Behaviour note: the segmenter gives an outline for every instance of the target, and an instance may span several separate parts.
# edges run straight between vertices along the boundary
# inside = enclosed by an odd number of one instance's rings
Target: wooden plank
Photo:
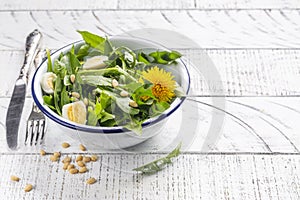
[[[116,0],[104,1],[106,0],[82,0],[75,3],[74,1],[70,0],[58,1],[60,0],[48,1],[50,0],[42,1],[43,2],[36,0],[30,0],[25,3],[25,2],[21,0],[17,0],[13,2],[5,0],[4,0],[0,2],[0,9],[1,11],[10,10],[18,11],[19,10],[68,10],[89,9],[117,9],[118,5],[118,1]]]
[[[258,50],[254,49],[250,50],[221,50],[177,49],[187,58],[186,62],[191,74],[192,84],[192,94],[205,95],[247,96],[286,96],[299,95],[300,73],[300,50]],[[14,84],[23,61],[23,51],[0,51],[0,97],[7,97],[11,96]],[[212,77],[208,77],[208,72],[214,68],[217,74]],[[30,94],[30,85],[28,91],[28,97]],[[216,78],[218,73],[219,78]]]
[[[300,23],[298,10],[189,10],[191,11],[183,10],[141,10],[127,11],[117,10],[113,11],[109,10],[104,12],[100,11],[93,11],[80,10],[76,11],[40,11],[0,12],[0,23],[4,25],[1,34],[0,49],[5,50],[23,50],[24,46],[24,41],[27,34],[36,28],[40,29],[44,35],[44,44],[49,48],[55,49],[70,43],[81,39],[76,30],[88,30],[103,35],[107,34],[112,35],[128,34],[158,41],[168,41],[167,46],[171,48],[270,48],[299,48],[300,43],[299,30]],[[166,30],[172,31],[174,32],[166,32]],[[165,31],[162,31],[162,26]]]
[[[108,1],[100,0],[82,0],[74,3],[74,1],[68,0],[61,1],[57,0],[46,0],[42,1],[34,0],[30,0],[25,2],[21,0],[10,1],[8,0],[4,0],[0,2],[0,10],[68,10],[95,10],[118,9],[126,10],[139,9],[207,9],[296,9],[300,7],[299,1],[295,0],[286,1],[284,0],[277,0],[273,1],[267,0],[221,0],[216,1],[200,0],[167,0],[163,1],[155,0],[124,0],[120,1],[114,0]]]
[[[1,199],[72,199],[76,198],[87,199],[190,199],[287,199],[295,200],[300,198],[299,190],[300,186],[299,178],[300,176],[300,155],[205,155],[183,154],[171,165],[162,171],[152,176],[142,176],[131,172],[132,168],[163,155],[139,154],[140,155],[125,154],[117,155],[115,154],[99,154],[100,158],[98,162],[86,164],[90,170],[88,173],[72,175],[62,170],[62,163],[52,163],[49,159],[49,155],[42,157],[38,155],[0,155],[1,177]],[[34,189],[28,193],[23,192],[24,185],[28,183],[34,184]],[[97,182],[93,185],[85,185],[85,180],[91,176],[96,178]],[[22,179],[18,182],[10,182],[10,176],[14,174]],[[70,156],[74,158],[75,154]]]
[[[300,106],[299,98],[293,97],[252,97],[210,98],[201,97],[194,100],[186,100],[182,107],[172,114],[166,124],[161,134],[154,137],[139,145],[126,149],[127,152],[169,152],[181,141],[183,145],[182,151],[187,152],[263,152],[267,153],[274,152],[299,153],[300,145],[300,138],[299,134]],[[54,123],[49,121],[44,145],[30,148],[24,145],[25,137],[26,120],[30,113],[32,100],[27,99],[22,117],[19,138],[19,149],[13,152],[24,153],[38,152],[42,148],[49,152],[62,150],[61,143],[66,142],[70,143],[71,147],[64,151],[70,153],[79,153],[79,144],[82,143],[92,152],[124,152],[124,149],[116,150],[110,150],[104,149],[96,145],[92,145],[89,141],[93,141],[93,137],[83,140],[81,135],[74,134],[72,137]],[[0,112],[5,114],[0,116],[0,153],[6,153],[11,151],[6,147],[5,128],[5,115],[10,98],[0,98]],[[224,101],[224,107],[215,101]]]

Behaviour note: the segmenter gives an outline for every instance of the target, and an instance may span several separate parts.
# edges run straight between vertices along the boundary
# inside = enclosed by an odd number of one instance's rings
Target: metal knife
[[[36,57],[42,36],[42,34],[36,29],[28,35],[26,39],[26,51],[24,61],[20,71],[19,77],[16,81],[15,85],[11,99],[8,109],[6,117],[6,136],[8,147],[11,149],[16,149],[18,144],[18,135],[19,125],[24,105],[25,98],[26,94],[26,87],[28,82],[29,72],[30,66],[32,65],[35,58]]]

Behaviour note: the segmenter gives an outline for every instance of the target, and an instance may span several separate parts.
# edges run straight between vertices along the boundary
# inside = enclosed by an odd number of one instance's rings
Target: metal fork
[[[44,115],[35,104],[36,103],[33,103],[32,108],[32,110],[29,117],[27,121],[26,133],[25,140],[25,145],[29,145],[30,143],[30,146],[40,144],[42,144],[44,140],[45,132],[45,124],[46,124]]]
[[[31,145],[29,146],[40,144],[42,144],[44,140],[46,123],[44,114],[41,112],[34,102],[33,102],[32,106],[32,110],[27,120],[26,132],[25,139],[25,145]],[[46,55],[45,51],[39,50],[39,51],[34,61],[34,67],[35,65],[34,71],[38,66],[39,64],[45,56]]]

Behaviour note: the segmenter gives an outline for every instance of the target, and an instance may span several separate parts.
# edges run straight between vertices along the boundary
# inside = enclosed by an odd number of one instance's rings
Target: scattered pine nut
[[[72,174],[77,174],[79,172],[78,169],[74,168],[73,168],[68,171]]]
[[[85,162],[86,163],[91,161],[91,157],[87,156],[84,156],[83,158],[83,162]]]
[[[129,104],[130,106],[134,108],[138,107],[138,105],[135,101],[131,100],[130,99]]]
[[[62,147],[65,148],[71,147],[70,146],[70,144],[66,142],[64,142],[63,144],[62,142]]]
[[[125,97],[126,97],[130,94],[126,91],[122,90],[120,93],[120,96]]]
[[[63,166],[63,170],[67,170],[67,169],[70,164],[69,162],[65,162]]]
[[[51,155],[50,158],[51,161],[54,162],[58,161],[59,157],[55,156],[56,155]]]
[[[33,188],[34,187],[30,184],[27,184],[24,189],[25,192],[28,192],[32,190]]]
[[[79,173],[84,173],[88,171],[86,167],[84,167],[86,166],[82,167],[79,169]]]
[[[76,158],[76,162],[81,161],[82,161],[83,157],[82,155],[78,155]]]
[[[71,95],[76,98],[79,99],[80,98],[80,94],[77,92],[72,92]]]
[[[86,151],[86,147],[84,145],[80,144],[79,147],[80,150],[82,151]]]
[[[59,152],[54,152],[53,155],[57,157],[60,157],[61,155],[61,153]]]
[[[71,161],[71,157],[67,156],[61,161],[64,163],[70,163]]]
[[[91,157],[91,161],[93,161],[94,162],[98,160],[98,156],[96,155],[92,155]]]
[[[73,84],[75,82],[75,78],[76,78],[74,74],[71,74],[70,76],[70,80]]]
[[[93,178],[89,178],[86,182],[88,184],[94,184],[96,181],[96,179],[92,177]]]
[[[78,161],[77,164],[79,167],[85,167],[85,163],[82,161]]]
[[[114,88],[118,86],[119,84],[117,80],[115,79],[113,79],[112,82],[112,87],[114,87]]]
[[[75,166],[74,164],[69,164],[67,168],[67,170],[70,170],[76,167]]]
[[[46,155],[46,152],[44,150],[40,150],[40,155],[42,156]]]
[[[12,181],[15,181],[17,182],[21,179],[19,177],[12,175],[11,178]]]

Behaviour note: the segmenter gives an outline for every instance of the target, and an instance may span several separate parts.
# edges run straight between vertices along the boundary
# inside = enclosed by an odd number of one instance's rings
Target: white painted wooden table
[[[1,0],[0,5],[0,113],[0,199],[239,199],[300,199],[300,33],[300,1],[237,0],[215,1],[187,0],[168,1],[122,0],[84,0],[76,2],[72,1],[50,0],[9,1]],[[42,157],[37,152],[43,147],[47,152],[60,151],[73,158],[81,152],[78,150],[79,140],[69,138],[55,126],[49,124],[45,144],[41,147],[28,148],[21,145],[17,151],[7,150],[5,136],[5,117],[13,86],[23,60],[25,36],[36,27],[44,34],[44,46],[54,49],[80,39],[75,30],[79,29],[107,35],[117,35],[137,29],[167,29],[189,37],[193,43],[187,43],[181,37],[176,41],[165,41],[167,46],[183,53],[194,65],[187,65],[192,71],[192,85],[193,93],[201,96],[186,101],[182,108],[171,116],[163,134],[140,145],[121,151],[91,150],[87,153],[97,153],[101,159],[89,165],[90,171],[85,174],[71,175],[63,171],[61,163],[53,163],[49,161],[49,155]],[[134,173],[130,169],[164,155],[179,141],[183,141],[183,153],[168,167],[155,175],[145,176]],[[205,79],[205,65],[214,67],[221,78]],[[32,100],[29,91],[23,121],[27,118]],[[27,194],[22,190],[27,183],[34,184],[34,189]],[[86,185],[85,180],[91,176],[98,180],[94,185]],[[18,183],[9,181],[12,174],[19,176],[22,180]],[[60,145],[65,140],[73,146],[64,151]],[[219,102],[224,102],[225,108],[216,106]]]

